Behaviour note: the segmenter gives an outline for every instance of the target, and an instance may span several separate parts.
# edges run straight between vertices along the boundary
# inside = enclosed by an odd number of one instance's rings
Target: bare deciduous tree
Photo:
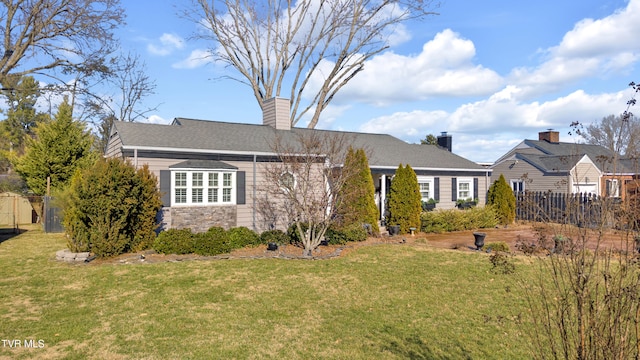
[[[311,256],[314,249],[318,247],[327,230],[335,220],[333,214],[339,199],[338,195],[349,173],[339,170],[344,163],[345,154],[350,142],[350,137],[346,134],[338,134],[306,131],[293,133],[287,139],[277,137],[272,146],[277,159],[264,165],[264,181],[260,189],[266,196],[267,202],[258,201],[258,206],[268,204],[268,208],[259,209],[258,213],[272,222],[276,214],[281,214],[283,223],[295,224],[298,236],[302,240],[305,256]]]
[[[637,178],[627,184],[627,193],[620,198],[608,197],[594,198],[586,203],[574,197],[561,207],[552,210],[561,213],[567,223],[561,224],[545,223],[540,226],[539,246],[550,250],[544,252],[547,256],[538,257],[540,267],[536,281],[524,283],[532,324],[531,330],[533,357],[543,359],[639,359],[640,352],[640,270],[638,266],[640,246],[637,187]],[[628,129],[624,127],[612,133],[612,144],[619,144]],[[617,169],[618,156],[614,155],[611,160],[613,169]],[[606,237],[619,237],[613,243],[605,241]],[[578,219],[577,224],[571,225],[571,219]],[[549,246],[550,236],[553,243]],[[636,165],[635,174],[639,173]]]
[[[640,119],[634,116],[626,117],[622,115],[618,116],[610,115],[605,117],[599,122],[588,125],[585,130],[580,133],[589,144],[601,145],[621,155],[628,156],[632,156],[637,155],[637,151],[640,150]]]
[[[46,0],[1,0],[0,5],[0,35],[3,47],[0,60],[0,84],[4,85],[6,76],[10,74],[16,76],[35,74],[45,75],[57,79],[55,71],[59,70],[63,72],[95,70],[94,62],[115,48],[113,30],[124,22],[124,14],[119,5],[119,0],[68,0],[64,1]]]
[[[432,10],[439,6],[439,2],[431,0],[270,0],[264,1],[234,0],[194,0],[193,9],[185,14],[194,21],[205,26],[206,30],[195,35],[198,39],[213,40],[217,47],[212,47],[212,56],[238,71],[241,75],[231,78],[250,86],[259,105],[269,98],[284,96],[291,100],[291,122],[294,126],[309,112],[310,116],[308,127],[313,128],[317,125],[321,112],[327,107],[339,90],[363,69],[366,61],[388,48],[389,38],[403,23],[435,14]]]

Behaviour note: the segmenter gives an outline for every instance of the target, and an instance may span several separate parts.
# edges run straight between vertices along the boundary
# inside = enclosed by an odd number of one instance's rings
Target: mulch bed
[[[135,264],[200,260],[257,259],[274,258],[285,259],[326,260],[344,255],[353,250],[363,246],[372,246],[384,244],[391,244],[423,246],[460,251],[475,251],[473,231],[469,230],[439,234],[427,234],[423,233],[392,236],[372,237],[363,242],[318,247],[311,258],[303,256],[303,249],[292,245],[281,246],[275,251],[267,250],[266,244],[251,248],[236,249],[232,253],[213,256],[203,256],[194,254],[180,255],[173,255],[157,254],[152,250],[136,253],[124,254],[117,257],[105,259],[95,259],[89,264]],[[513,226],[479,230],[486,233],[485,244],[501,241],[508,244],[512,252],[517,252],[517,243],[536,244],[541,235],[545,235],[550,239],[553,235],[549,228],[537,228],[530,224],[517,224]],[[625,247],[621,240],[624,235],[616,232],[609,232],[604,238],[603,242],[605,246]],[[593,239],[588,247],[595,248],[597,240]]]

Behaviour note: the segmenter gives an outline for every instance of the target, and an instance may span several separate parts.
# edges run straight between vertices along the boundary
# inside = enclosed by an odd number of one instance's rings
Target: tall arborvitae
[[[511,224],[515,220],[516,200],[512,189],[502,174],[501,174],[498,180],[497,180],[490,186],[488,194],[488,204],[494,207],[499,223],[505,225]]]
[[[392,181],[388,199],[389,217],[387,221],[388,225],[400,225],[400,233],[408,233],[413,226],[416,230],[420,229],[420,217],[422,209],[421,204],[421,196],[416,174],[408,163],[405,168],[400,164]]]
[[[367,157],[363,149],[354,150],[350,147],[346,156],[343,170],[347,175],[344,183],[340,191],[340,197],[337,212],[342,226],[347,226],[355,224],[370,224],[372,232],[376,235],[379,231],[378,224],[378,210],[375,203],[375,190],[371,173],[369,167]]]

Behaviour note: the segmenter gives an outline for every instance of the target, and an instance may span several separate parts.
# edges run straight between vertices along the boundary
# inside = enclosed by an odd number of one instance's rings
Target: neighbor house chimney
[[[437,138],[437,142],[440,147],[442,147],[446,149],[450,152],[452,151],[452,136],[447,134],[447,132],[441,132],[441,133]]]
[[[546,141],[552,143],[558,143],[559,141],[559,132],[548,129],[547,131],[539,132],[539,141]]]
[[[290,102],[288,99],[278,98],[271,98],[264,101],[262,106],[263,116],[263,124],[271,126],[279,130],[291,130],[290,111]]]

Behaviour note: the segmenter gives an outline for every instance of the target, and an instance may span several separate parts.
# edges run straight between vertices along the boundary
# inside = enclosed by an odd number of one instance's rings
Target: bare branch
[[[308,112],[313,111],[308,126],[313,129],[317,124],[321,114],[342,88],[362,70],[366,61],[388,48],[388,37],[398,25],[410,20],[423,18],[435,14],[432,10],[439,6],[439,1],[355,0],[269,0],[258,2],[246,0],[194,0],[194,7],[184,15],[200,24],[205,24],[206,31],[199,33],[194,37],[211,41],[216,60],[232,66],[239,73],[238,80],[250,86],[259,105],[269,98],[282,96],[282,91],[288,91],[291,103],[291,123],[295,126]]]

